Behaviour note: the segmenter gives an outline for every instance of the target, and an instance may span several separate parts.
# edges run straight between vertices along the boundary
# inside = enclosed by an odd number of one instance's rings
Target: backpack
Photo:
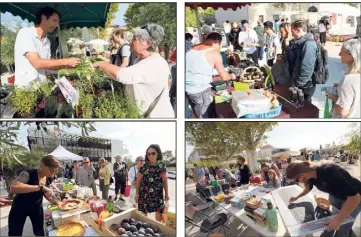
[[[119,67],[121,63],[121,59],[122,60],[120,56],[121,56],[121,51],[124,46],[128,45],[130,48],[130,44],[128,43],[123,44],[121,47],[119,47],[117,54],[118,58],[119,57],[118,61],[119,59],[119,65],[118,65]],[[131,53],[128,59],[129,61],[129,62],[128,66],[132,66],[134,64],[135,60],[135,56],[131,50]]]
[[[329,76],[329,72],[327,67],[328,61],[328,51],[318,42],[316,42],[317,46],[316,61],[315,69],[313,74],[312,77],[312,81],[314,85],[321,84],[325,84],[328,80]]]

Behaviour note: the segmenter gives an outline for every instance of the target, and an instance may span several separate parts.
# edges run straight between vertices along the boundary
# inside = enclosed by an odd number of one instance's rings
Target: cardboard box
[[[176,236],[176,230],[161,223],[142,215],[141,214],[137,212],[135,208],[132,208],[128,210],[118,214],[116,214],[112,216],[105,219],[103,223],[102,228],[103,232],[108,236],[118,236],[118,234],[114,231],[109,228],[113,224],[119,224],[121,223],[123,219],[127,219],[132,218],[136,220],[148,223],[157,227],[161,233],[169,237]]]

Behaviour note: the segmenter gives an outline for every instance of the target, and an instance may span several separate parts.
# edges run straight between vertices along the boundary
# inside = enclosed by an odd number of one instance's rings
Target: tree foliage
[[[11,31],[5,27],[7,26],[1,25],[1,30],[2,36],[0,44],[0,62],[5,65],[10,69],[9,65],[15,64],[14,63],[14,49],[16,37],[17,32],[20,30],[20,26],[16,26],[16,27],[15,31]]]
[[[212,8],[208,8],[204,10],[202,8],[198,8],[199,18],[199,19],[201,22],[205,22],[209,24],[215,23],[215,10]],[[185,22],[187,27],[197,27],[196,16],[196,14],[195,9],[191,9],[190,7],[186,7],[185,16]],[[209,22],[210,20],[211,22],[211,23]]]
[[[124,19],[129,28],[141,27],[140,26],[150,23],[154,23],[159,25],[163,27],[165,31],[165,35],[162,43],[170,48],[176,47],[176,28],[177,30],[176,19],[177,12],[176,7],[176,3],[134,3],[129,5],[128,9],[124,15]]]
[[[107,21],[105,25],[105,28],[102,28],[99,35],[101,37],[99,38],[106,39],[108,37],[107,32],[107,30],[106,30],[114,19],[116,18],[116,13],[118,12],[119,8],[119,3],[111,3],[107,17]]]
[[[354,122],[349,125],[350,130],[349,132],[345,134],[344,139],[349,141],[348,142],[346,146],[344,146],[345,151],[346,150],[349,150],[350,152],[355,154],[359,154],[361,149],[361,134],[360,123],[358,122]]]

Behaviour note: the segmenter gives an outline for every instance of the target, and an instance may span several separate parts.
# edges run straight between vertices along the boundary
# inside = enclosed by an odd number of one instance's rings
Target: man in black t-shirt
[[[128,173],[127,166],[125,162],[121,162],[121,160],[120,156],[118,156],[116,157],[116,161],[113,166],[113,167],[115,182],[115,201],[117,198],[117,196],[120,190],[120,195],[119,199],[123,201],[125,201],[123,197],[125,192],[125,188],[128,180]]]

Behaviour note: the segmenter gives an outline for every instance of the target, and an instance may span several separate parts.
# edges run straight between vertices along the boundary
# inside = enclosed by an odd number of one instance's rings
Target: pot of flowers
[[[14,116],[16,118],[32,118],[35,116],[34,111],[35,113],[37,98],[36,91],[26,88],[15,88],[12,94],[8,99],[8,103],[16,112]]]

